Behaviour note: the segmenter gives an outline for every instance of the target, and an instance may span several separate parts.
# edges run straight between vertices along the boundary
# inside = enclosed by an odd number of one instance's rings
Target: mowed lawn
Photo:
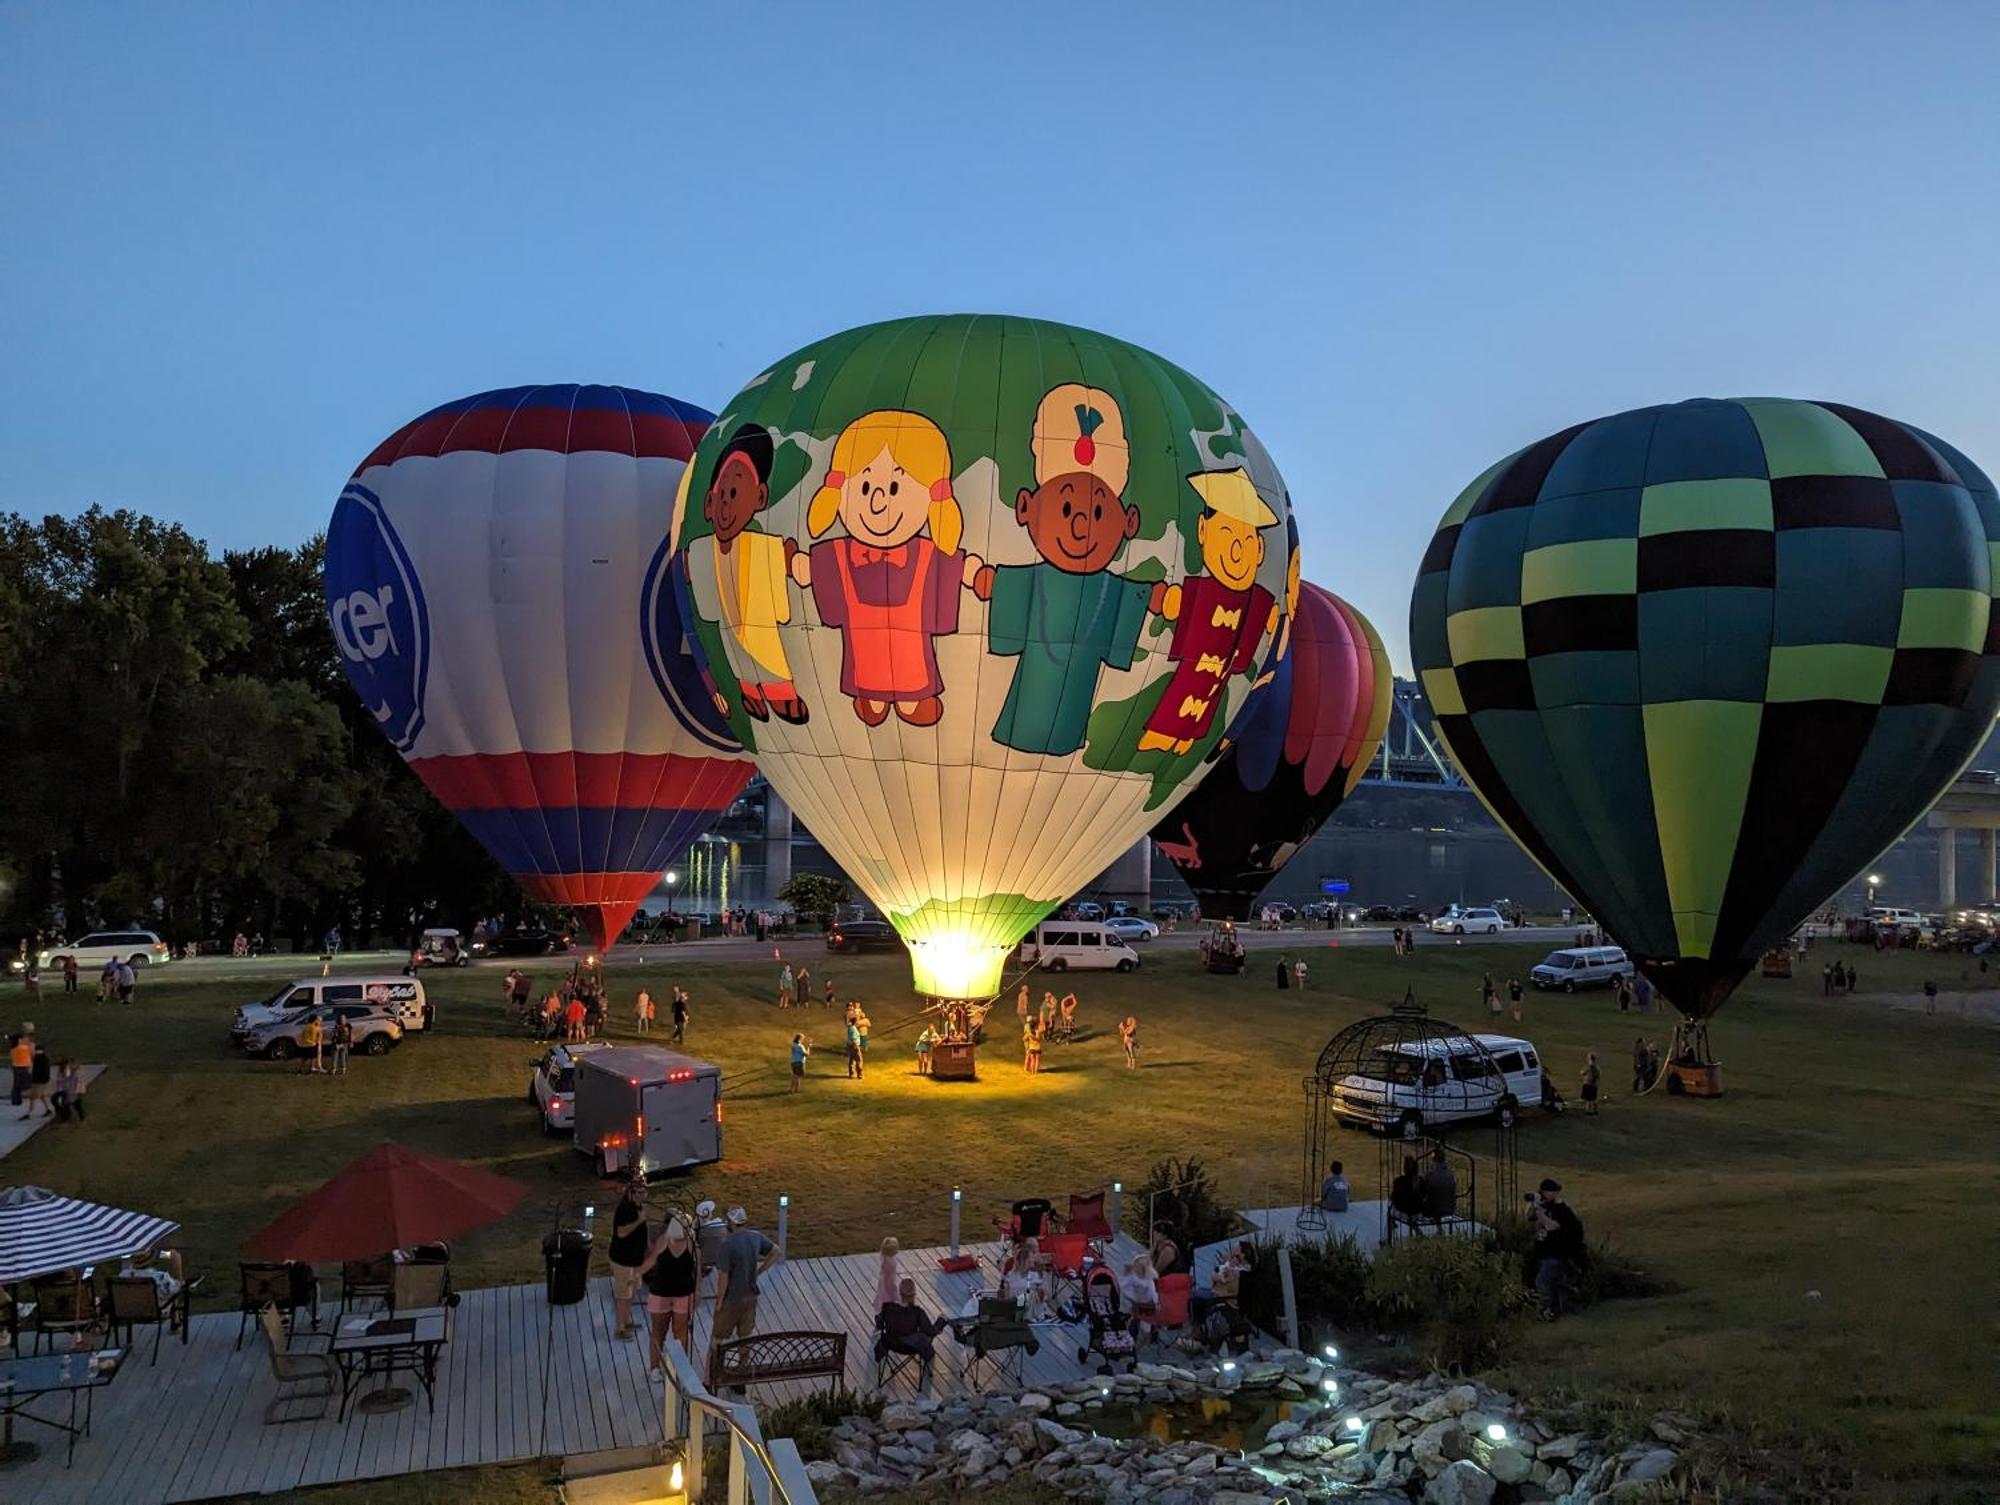
[[[2000,1027],[1957,1017],[1950,999],[1935,1018],[1859,998],[1822,1001],[1817,948],[1795,982],[1750,981],[1715,1026],[1730,1095],[1716,1103],[1626,1096],[1633,1034],[1666,1037],[1666,1015],[1621,1016],[1608,993],[1529,996],[1526,1029],[1571,1094],[1586,1051],[1599,1051],[1611,1097],[1600,1117],[1525,1118],[1519,1137],[1522,1185],[1555,1174],[1589,1228],[1677,1284],[1673,1295],[1603,1305],[1576,1320],[1533,1329],[1499,1378],[1523,1389],[1722,1413],[1758,1437],[1830,1447],[1867,1472],[1914,1481],[1970,1478],[2000,1450],[2000,1308],[1991,1274],[2000,1235]],[[629,1036],[631,991],[681,981],[695,1001],[688,1047],[726,1070],[726,1162],[663,1185],[657,1200],[742,1202],[769,1229],[780,1193],[790,1196],[793,1254],[864,1250],[890,1232],[912,1245],[945,1241],[951,1186],[962,1186],[968,1238],[1012,1197],[1142,1181],[1154,1160],[1198,1154],[1240,1206],[1290,1202],[1299,1187],[1304,1077],[1335,1030],[1413,991],[1438,1014],[1477,1027],[1480,971],[1502,980],[1538,959],[1527,947],[1428,944],[1411,960],[1309,934],[1310,990],[1276,992],[1269,973],[1280,943],[1261,936],[1244,977],[1203,976],[1190,952],[1156,947],[1138,974],[1070,976],[1082,1002],[1078,1043],[1050,1047],[1038,1079],[1023,1075],[1010,998],[1000,1006],[977,1084],[941,1084],[913,1075],[914,1006],[900,959],[833,959],[809,941],[791,951],[870,1008],[875,1030],[867,1080],[844,1079],[838,1013],[774,1009],[776,964],[707,959],[699,946],[611,974],[617,1036]],[[155,974],[130,1010],[47,996],[36,1011],[48,1047],[111,1066],[90,1095],[87,1126],[48,1128],[0,1164],[0,1183],[29,1182],[179,1218],[191,1268],[208,1271],[215,1301],[230,1306],[242,1239],[374,1142],[389,1137],[520,1177],[534,1189],[516,1216],[462,1240],[455,1259],[464,1285],[535,1280],[557,1200],[612,1200],[572,1147],[543,1137],[524,1098],[533,1043],[502,1025],[497,969],[429,975],[439,1027],[336,1081],[244,1059],[226,1044],[229,1010],[268,985]],[[1835,946],[1830,954],[1859,959],[1869,990],[1911,994],[1925,975],[1977,987],[1976,969]],[[803,1093],[788,1095],[787,1042],[802,1027],[820,1046]],[[1348,1133],[1345,1156],[1359,1196],[1377,1195],[1373,1141]],[[1128,1011],[1140,1018],[1144,1069],[1125,1071],[1113,1026]],[[1484,1130],[1463,1136],[1476,1153],[1493,1142]]]

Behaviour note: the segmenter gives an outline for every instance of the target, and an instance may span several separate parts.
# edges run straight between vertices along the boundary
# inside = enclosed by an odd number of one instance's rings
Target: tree
[[[838,908],[849,901],[850,893],[846,885],[838,878],[822,874],[800,873],[793,875],[775,896],[781,902],[787,903],[801,916],[825,926],[830,923]]]

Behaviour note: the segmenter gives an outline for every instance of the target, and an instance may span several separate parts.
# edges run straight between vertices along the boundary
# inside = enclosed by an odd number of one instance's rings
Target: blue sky
[[[956,309],[1052,316],[1135,339],[1195,371],[1241,409],[1283,466],[1301,519],[1308,576],[1354,600],[1404,662],[1408,589],[1433,523],[1463,483],[1500,455],[1571,422],[1655,400],[1750,393],[1832,397],[1918,422],[2000,469],[1998,7],[1959,5],[609,5],[101,5],[0,3],[0,507],[34,514],[106,502],[177,518],[221,548],[298,540],[321,526],[351,467],[386,432],[435,402],[496,385],[561,380],[625,382],[716,406],[772,358],[838,327],[899,314]]]

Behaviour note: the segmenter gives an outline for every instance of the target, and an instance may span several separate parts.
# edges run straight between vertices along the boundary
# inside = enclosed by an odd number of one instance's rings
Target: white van
[[[1115,970],[1124,974],[1134,971],[1140,964],[1139,954],[1099,922],[1048,920],[1033,928],[1020,944],[1020,957],[1023,965],[1038,965],[1050,971],[1081,970]]]
[[[1617,947],[1582,947],[1556,950],[1530,970],[1529,977],[1533,985],[1543,990],[1559,988],[1567,993],[1581,988],[1610,986],[1617,977],[1633,975],[1635,969],[1622,949]]]
[[[1511,1127],[1521,1106],[1555,1107],[1559,1100],[1549,1086],[1535,1047],[1525,1039],[1496,1035],[1478,1035],[1448,1039],[1417,1040],[1379,1050],[1334,1086],[1333,1111],[1342,1122],[1416,1139],[1434,1126],[1492,1116]]]
[[[240,1045],[252,1031],[306,1009],[344,1003],[366,1003],[385,1008],[405,1031],[424,1030],[429,1016],[423,982],[413,977],[384,975],[363,977],[342,976],[306,978],[283,984],[263,1000],[237,1007],[230,1029],[232,1043]]]

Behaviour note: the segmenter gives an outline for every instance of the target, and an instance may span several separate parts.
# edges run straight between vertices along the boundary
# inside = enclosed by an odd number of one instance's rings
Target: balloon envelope
[[[1308,581],[1301,588],[1286,647],[1272,682],[1256,692],[1245,709],[1233,743],[1202,783],[1152,830],[1153,837],[1200,901],[1204,917],[1244,920],[1274,876],[1330,817],[1366,771],[1387,726],[1392,688],[1391,668],[1379,636],[1358,610]]]
[[[1673,1001],[1694,1018],[1713,1014],[1751,965],[1923,813],[1991,733],[2000,686],[1991,602],[2000,511],[1991,482],[1957,450],[1916,429],[1843,404],[1744,398],[1650,407],[1567,429],[1499,463],[1460,494],[1433,536],[1411,603],[1412,656],[1453,757],[1495,815],[1556,880],[1586,905]]]
[[[918,987],[937,996],[984,997],[996,989],[1005,954],[1029,927],[1148,830],[1162,808],[1198,778],[1274,648],[1290,566],[1289,503],[1278,471],[1237,413],[1193,376],[1133,345],[1086,331],[1029,319],[959,315],[906,319],[841,333],[786,356],[731,399],[692,463],[677,522],[705,655],[732,725],[774,787],[910,943]]]
[[[329,619],[344,669],[378,724],[418,774],[535,900],[577,908],[600,948],[611,943],[674,855],[727,808],[752,768],[708,698],[684,636],[685,589],[673,567],[666,532],[676,485],[712,415],[668,397],[616,387],[562,385],[498,390],[443,405],[395,432],[363,461],[337,503],[327,536],[325,575]]]

